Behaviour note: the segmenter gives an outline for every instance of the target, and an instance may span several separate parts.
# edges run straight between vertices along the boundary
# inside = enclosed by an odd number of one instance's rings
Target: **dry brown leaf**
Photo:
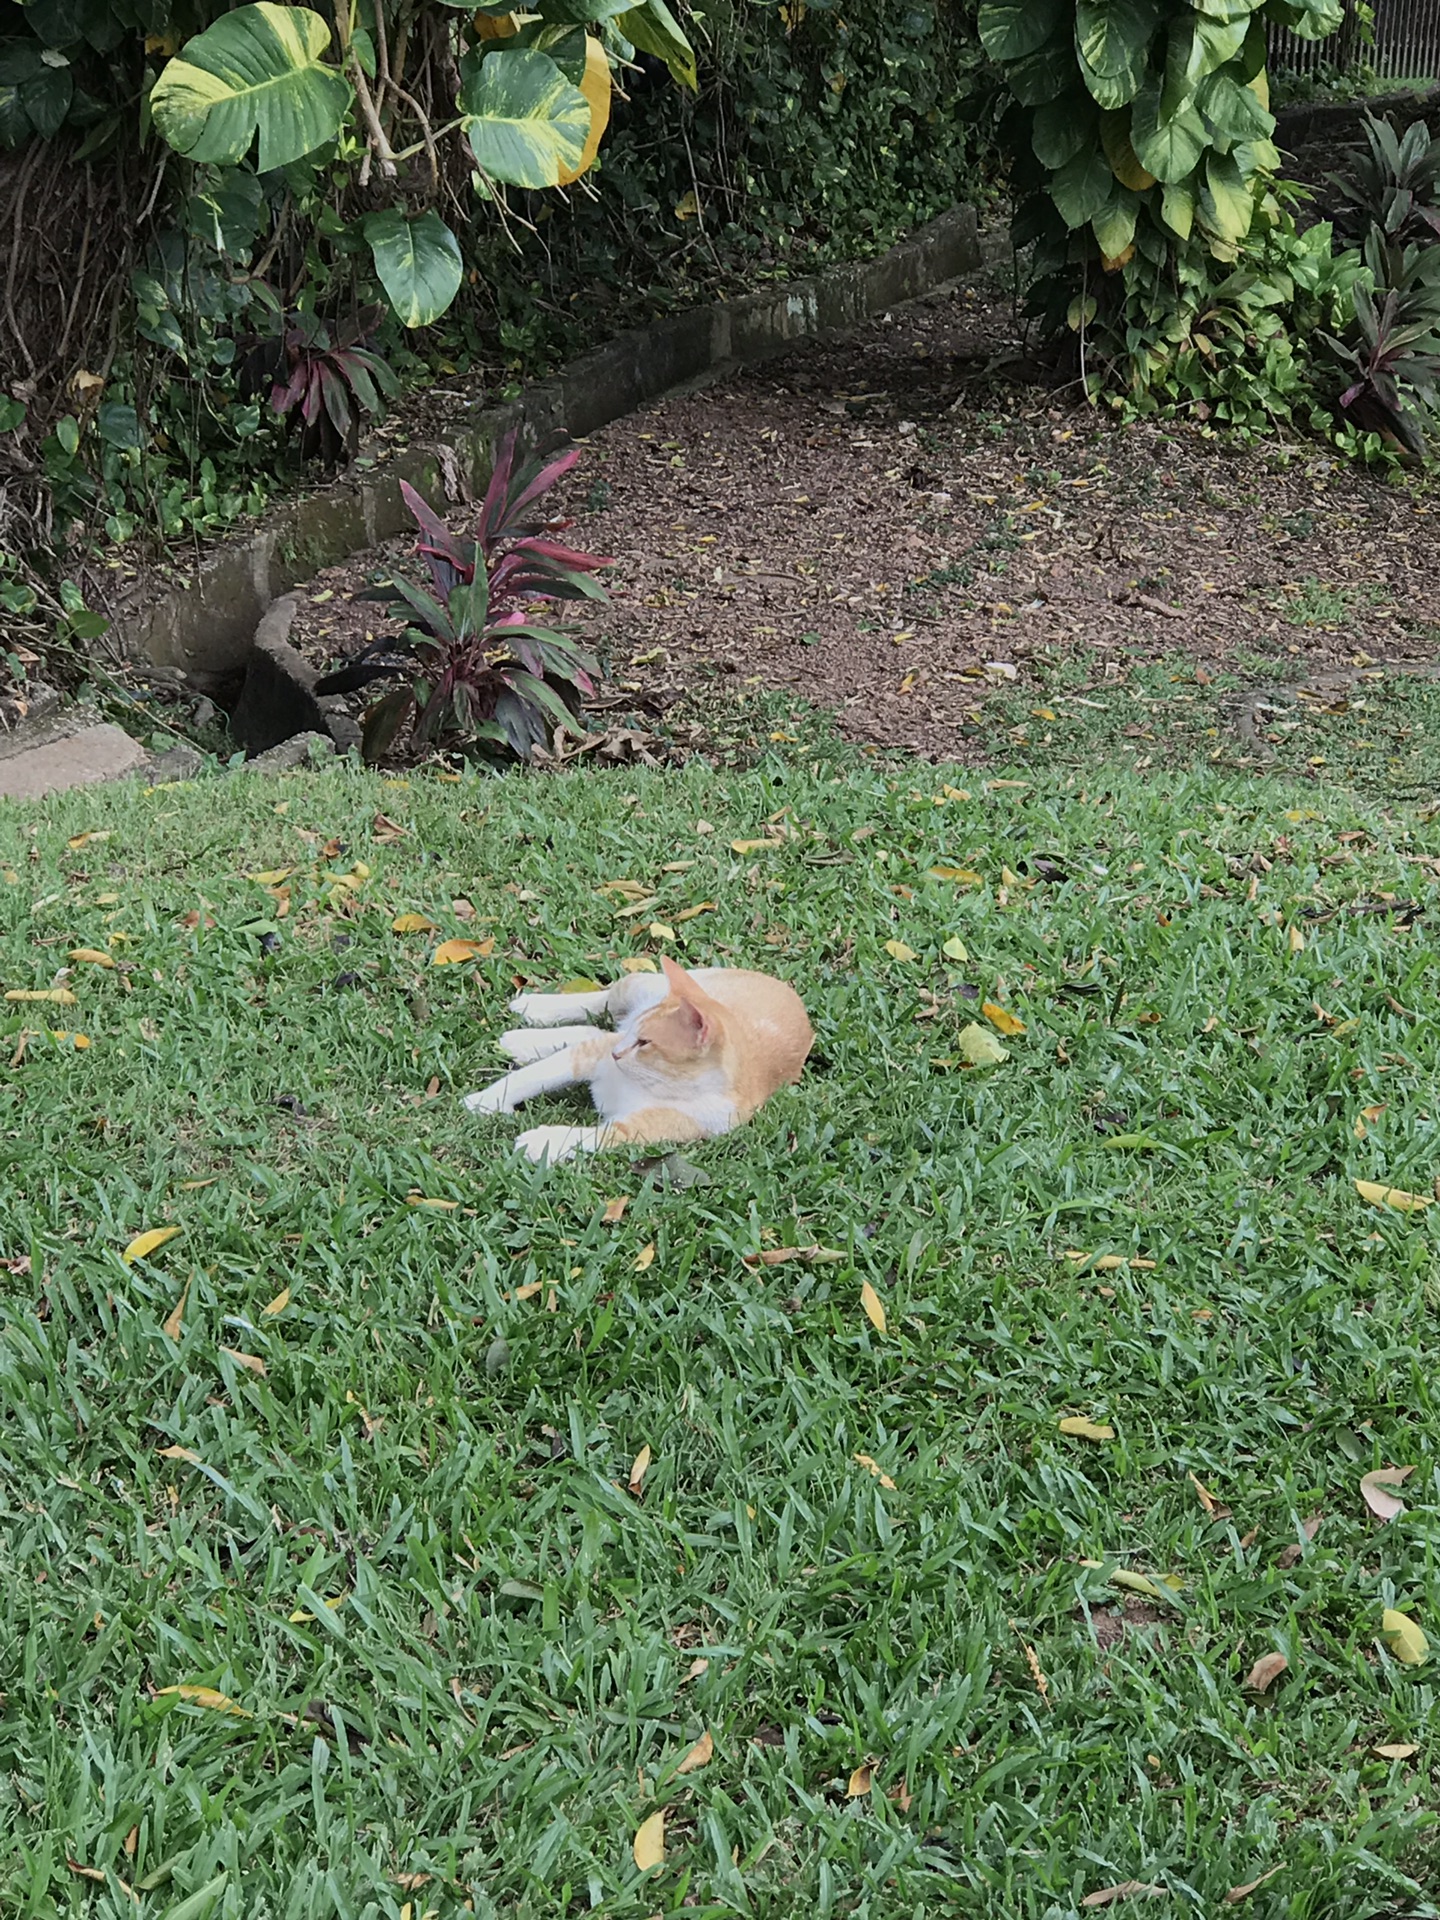
[[[177,1444],[159,1449],[159,1457],[168,1459],[177,1460],[196,1465],[200,1465],[200,1456],[192,1450]]]
[[[884,1305],[869,1280],[862,1283],[861,1294],[861,1305],[867,1317],[877,1332],[883,1335],[887,1329],[887,1320]]]
[[[1292,924],[1288,930],[1288,943],[1290,951],[1295,952],[1304,951],[1306,942],[1302,930],[1296,925]]]
[[[409,830],[378,810],[372,820],[372,831],[377,842],[386,843],[409,837]]]
[[[1246,1690],[1262,1693],[1268,1690],[1281,1673],[1287,1670],[1289,1665],[1288,1658],[1280,1652],[1271,1652],[1257,1659],[1243,1684]]]
[[[1166,1891],[1163,1887],[1155,1884],[1131,1880],[1099,1889],[1083,1897],[1079,1905],[1085,1908],[1100,1908],[1121,1900],[1138,1896],[1160,1896]]]
[[[1069,1416],[1058,1419],[1058,1429],[1061,1433],[1098,1442],[1112,1440],[1115,1436],[1115,1430],[1111,1426],[1094,1422],[1083,1416]]]
[[[1026,1031],[1025,1023],[1007,1009],[995,1002],[986,1001],[982,1003],[981,1011],[996,1029],[1004,1035],[1010,1037]]]
[[[676,1769],[677,1775],[685,1775],[701,1769],[707,1765],[713,1756],[714,1746],[712,1735],[706,1730],[683,1758]]]
[[[182,1684],[156,1689],[157,1697],[174,1695],[191,1704],[204,1709],[246,1718],[253,1717],[250,1711],[216,1690],[206,1686]]]
[[[474,959],[487,957],[494,951],[495,942],[492,935],[479,940],[452,939],[442,942],[431,956],[431,964],[437,966],[461,964]]]
[[[706,900],[687,908],[675,914],[674,918],[677,924],[684,923],[706,913],[717,911],[717,902]]]
[[[1419,1750],[1418,1745],[1404,1742],[1374,1744],[1369,1751],[1378,1757],[1398,1761],[1402,1761],[1415,1755]]]
[[[788,1247],[764,1250],[742,1256],[743,1264],[752,1269],[758,1266],[777,1266],[797,1259],[812,1263],[842,1260],[846,1257],[843,1251],[813,1244],[802,1247]]]
[[[872,1788],[872,1769],[867,1762],[855,1768],[850,1775],[847,1787],[847,1798],[859,1798],[869,1795]]]
[[[1281,1866],[1277,1865],[1251,1882],[1231,1888],[1224,1896],[1225,1903],[1231,1905],[1236,1904],[1250,1895],[1281,1871]]]
[[[193,1278],[187,1280],[177,1303],[163,1324],[163,1332],[173,1342],[179,1343],[183,1324],[183,1316]]]
[[[660,1810],[648,1817],[636,1832],[632,1850],[636,1867],[643,1872],[663,1864],[665,1858],[664,1811]]]
[[[602,1224],[615,1226],[621,1222],[629,1203],[629,1196],[621,1195],[608,1201],[602,1213]]]
[[[273,1317],[283,1312],[290,1302],[291,1294],[290,1288],[287,1286],[261,1309],[263,1315]]]
[[[1361,1478],[1360,1489],[1366,1504],[1381,1520],[1389,1522],[1405,1511],[1404,1503],[1385,1489],[1403,1484],[1414,1470],[1413,1466],[1389,1467],[1369,1472]]]
[[[67,842],[67,846],[74,850],[80,849],[91,843],[102,843],[112,838],[113,830],[90,830],[71,837]]]
[[[889,1490],[895,1490],[896,1483],[880,1466],[873,1457],[865,1453],[856,1453],[852,1457],[855,1462],[865,1467],[882,1486]]]
[[[96,949],[78,947],[69,951],[68,957],[71,961],[93,965],[105,969],[114,969],[116,963],[112,954]]]
[[[517,1302],[522,1302],[535,1297],[544,1290],[545,1283],[540,1281],[523,1284],[514,1290],[513,1296],[506,1296]]]
[[[258,1356],[222,1346],[218,1350],[237,1365],[258,1377],[263,1378],[267,1376],[266,1363]]]
[[[1417,1194],[1406,1190],[1377,1183],[1356,1179],[1354,1185],[1359,1196],[1370,1204],[1388,1207],[1399,1212],[1414,1212],[1423,1210],[1433,1203],[1432,1197]]]
[[[66,1862],[68,1869],[76,1875],[101,1885],[107,1885],[107,1877],[103,1870],[84,1865],[67,1855]]]
[[[1187,1476],[1194,1487],[1204,1510],[1209,1517],[1216,1518],[1227,1516],[1230,1510],[1220,1504],[1192,1471]]]
[[[628,1489],[632,1495],[638,1498],[642,1492],[644,1479],[652,1461],[652,1451],[647,1442],[635,1457],[631,1467],[628,1482]]]
[[[680,1684],[683,1685],[704,1675],[708,1670],[710,1664],[707,1658],[698,1657],[692,1661],[690,1666],[682,1677]]]
[[[1278,1568],[1286,1569],[1296,1564],[1303,1555],[1304,1547],[1298,1542],[1291,1542],[1284,1547],[1277,1556],[1275,1564]],[[1302,1529],[1307,1543],[1314,1539],[1322,1522],[1321,1516],[1315,1515],[1302,1522]]]
[[[648,1270],[653,1263],[656,1255],[656,1244],[652,1241],[644,1246],[637,1255],[634,1264],[634,1271],[641,1272]]]
[[[134,1237],[127,1246],[121,1256],[124,1263],[129,1264],[145,1258],[182,1232],[182,1228],[178,1224],[146,1231]]]

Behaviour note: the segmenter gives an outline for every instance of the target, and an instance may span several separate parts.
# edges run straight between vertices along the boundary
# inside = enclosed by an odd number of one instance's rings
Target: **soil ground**
[[[1376,661],[1426,670],[1440,651],[1440,572],[1434,561],[1440,497],[1422,485],[1379,480],[1304,442],[1237,448],[1192,426],[1120,426],[1062,393],[1028,382],[1019,331],[1009,300],[994,286],[935,295],[850,337],[815,343],[619,422],[594,437],[565,503],[579,544],[614,555],[613,605],[587,621],[610,678],[610,707],[655,717],[717,682],[831,708],[843,732],[862,743],[963,760],[990,758],[999,693],[1011,737],[1023,697],[1080,699],[1149,663],[1190,660],[1201,685],[1224,673],[1236,686],[1308,682],[1331,694]],[[327,666],[383,631],[384,610],[353,597],[407,559],[402,540],[322,574],[304,597],[294,637],[310,659]]]

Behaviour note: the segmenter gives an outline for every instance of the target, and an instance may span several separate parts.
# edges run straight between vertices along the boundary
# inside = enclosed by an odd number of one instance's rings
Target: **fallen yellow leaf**
[[[106,969],[113,969],[116,963],[112,955],[100,950],[80,947],[70,950],[68,957],[71,961],[90,964]]]
[[[980,1009],[985,1016],[1002,1034],[1009,1037],[1026,1031],[1025,1023],[1007,1009],[995,1002],[985,1001]]]
[[[222,1346],[218,1350],[235,1364],[261,1378],[267,1377],[267,1370],[264,1360],[257,1356]]]
[[[947,939],[942,948],[943,955],[958,962],[967,962],[969,958],[968,951],[964,945],[958,937]]]
[[[665,1858],[664,1813],[662,1809],[648,1817],[637,1830],[632,1849],[636,1867],[643,1872],[663,1864]]]
[[[1377,1183],[1356,1179],[1354,1183],[1357,1192],[1362,1199],[1376,1206],[1387,1206],[1397,1211],[1406,1212],[1420,1211],[1432,1204],[1432,1197],[1418,1194],[1394,1187],[1388,1187]]]
[[[195,1706],[240,1717],[253,1717],[252,1713],[215,1689],[205,1686],[182,1684],[156,1689],[157,1697],[175,1696]]]
[[[675,915],[676,924],[687,922],[703,914],[717,910],[717,902],[707,900],[685,909]]]
[[[287,1286],[261,1309],[263,1316],[275,1316],[283,1312],[290,1302],[291,1294],[291,1289]]]
[[[938,880],[950,882],[964,886],[983,885],[983,876],[972,870],[945,865],[936,865],[927,869],[928,876]]]
[[[862,1283],[861,1294],[861,1305],[867,1317],[877,1332],[883,1335],[887,1329],[887,1319],[884,1305],[869,1280]]]
[[[1290,951],[1295,952],[1304,951],[1306,943],[1302,930],[1296,925],[1292,924],[1288,930],[1288,943]]]
[[[969,1065],[977,1067],[998,1064],[1009,1058],[1008,1052],[988,1031],[973,1022],[966,1025],[959,1034],[957,1044],[961,1058]]]
[[[867,1764],[863,1764],[852,1771],[847,1784],[847,1798],[859,1798],[869,1795],[872,1788],[872,1768]]]
[[[631,1467],[628,1483],[628,1489],[637,1499],[642,1493],[644,1479],[652,1461],[651,1449],[647,1442],[635,1457]]]
[[[72,849],[80,849],[91,843],[102,843],[109,840],[112,836],[113,830],[90,830],[71,837],[67,842],[68,847]]]
[[[277,885],[292,874],[295,869],[287,866],[273,869],[250,873],[246,877],[252,881],[267,887]]]
[[[1421,1665],[1428,1657],[1429,1647],[1426,1635],[1416,1622],[1399,1610],[1387,1608],[1383,1612],[1382,1629],[1396,1658],[1406,1665]]]
[[[1225,1905],[1235,1905],[1246,1898],[1283,1870],[1278,1864],[1250,1882],[1230,1888],[1223,1897]]]
[[[857,1453],[852,1456],[855,1462],[864,1466],[881,1485],[888,1490],[895,1490],[896,1483],[879,1465],[872,1456],[864,1453]]]
[[[673,927],[660,922],[656,921],[649,923],[648,932],[652,939],[673,942],[676,937]]]
[[[743,1263],[748,1267],[780,1265],[796,1259],[817,1263],[843,1260],[846,1256],[842,1250],[830,1249],[817,1244],[801,1247],[787,1247],[764,1250],[742,1256]]]
[[[169,1459],[177,1460],[196,1465],[200,1464],[200,1456],[192,1450],[176,1444],[159,1450],[159,1457]]]
[[[163,1324],[163,1331],[170,1340],[177,1343],[182,1335],[183,1315],[192,1281],[187,1280],[177,1304]]]
[[[656,1250],[654,1241],[645,1245],[637,1255],[634,1264],[634,1271],[643,1272],[649,1269],[655,1258]]]
[[[1392,1760],[1403,1760],[1411,1757],[1419,1751],[1418,1745],[1404,1742],[1374,1744],[1370,1750],[1376,1756]]]
[[[76,994],[68,988],[53,988],[49,989],[12,989],[5,993],[5,1001],[12,1003],[46,1003],[70,1006],[78,1004]]]
[[[732,850],[740,854],[745,854],[776,849],[784,844],[783,838],[759,838],[758,839],[736,840],[731,842]]]
[[[416,912],[409,912],[397,916],[392,923],[392,931],[399,934],[436,931],[435,923],[422,913]]]
[[[916,951],[898,939],[891,939],[884,943],[884,950],[898,961],[907,962],[915,960],[918,956]]]
[[[172,1225],[143,1232],[133,1238],[122,1254],[122,1260],[128,1264],[147,1257],[183,1231],[181,1225]]]
[[[1058,1419],[1058,1428],[1061,1433],[1098,1442],[1112,1440],[1115,1436],[1115,1430],[1109,1425],[1096,1423],[1083,1416],[1069,1416]]]
[[[676,1769],[677,1775],[685,1775],[701,1769],[707,1765],[713,1756],[714,1746],[712,1735],[707,1729],[682,1759]]]
[[[418,1192],[407,1194],[407,1205],[445,1211],[458,1210],[460,1202],[449,1199],[424,1196]]]
[[[642,955],[624,957],[620,962],[621,970],[628,974],[644,972],[656,972],[660,970],[657,963],[651,955]]]
[[[436,948],[430,963],[437,966],[460,964],[473,959],[487,957],[494,951],[495,938],[488,936],[482,940],[450,939],[443,942]]]
[[[1079,1904],[1084,1908],[1094,1909],[1107,1906],[1121,1900],[1137,1896],[1153,1897],[1163,1894],[1165,1890],[1161,1885],[1130,1880],[1098,1889],[1083,1897]]]

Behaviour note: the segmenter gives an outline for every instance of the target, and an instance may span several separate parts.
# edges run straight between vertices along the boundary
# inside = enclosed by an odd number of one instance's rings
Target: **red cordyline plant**
[[[553,537],[573,523],[565,518],[539,519],[536,505],[579,460],[579,449],[517,465],[515,435],[500,448],[472,540],[458,540],[413,488],[402,481],[402,493],[420,531],[416,551],[427,560],[434,594],[398,577],[374,593],[408,621],[401,638],[384,639],[317,684],[317,693],[349,692],[380,679],[416,673],[411,685],[388,692],[367,712],[361,747],[367,762],[383,758],[408,725],[417,744],[476,746],[526,759],[547,743],[556,727],[574,725],[583,697],[594,692],[598,665],[573,637],[529,618],[533,603],[588,599],[604,603],[609,598],[593,575],[612,561],[575,550]]]
[[[314,315],[294,314],[286,322],[279,344],[281,369],[271,387],[270,406],[291,427],[299,422],[302,457],[320,457],[333,466],[344,452],[353,458],[357,448],[361,414],[373,419],[383,416],[386,401],[399,393],[399,382],[386,361],[365,343],[381,316],[380,308],[371,308],[349,329],[334,337]]]

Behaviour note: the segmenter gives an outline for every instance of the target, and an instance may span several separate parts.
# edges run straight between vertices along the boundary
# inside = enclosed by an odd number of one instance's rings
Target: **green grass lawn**
[[[1438,1168],[1440,823],[1419,807],[1252,776],[1025,771],[1026,785],[849,755],[819,738],[744,771],[387,781],[355,771],[85,794],[0,816],[0,987],[47,990],[78,946],[114,956],[67,975],[78,1004],[0,1001],[0,1913],[103,1917],[718,1915],[1060,1919],[1127,1881],[1165,1890],[1115,1905],[1161,1915],[1236,1911],[1317,1920],[1435,1915],[1440,1708],[1431,1664],[1403,1665],[1381,1633],[1391,1605],[1440,1638],[1440,1399],[1434,1368],[1438,1207],[1409,1214],[1365,1203],[1356,1178],[1429,1194]],[[801,987],[818,1031],[814,1067],[743,1132],[686,1156],[708,1178],[684,1185],[621,1156],[545,1171],[509,1155],[522,1120],[472,1121],[457,1100],[499,1070],[491,1042],[516,983],[598,975],[667,942],[691,961],[771,966]],[[961,1034],[992,1001],[1025,1023],[999,1066],[964,1067]],[[1362,1475],[1413,1465],[1392,1522],[1367,1511]],[[633,1838],[663,1809],[665,1864],[641,1874]],[[468,964],[428,964],[446,936],[495,942]],[[837,1258],[747,1265],[748,1255],[816,1244]],[[654,891],[640,915],[600,885],[623,878]],[[1262,1695],[1243,1683],[1269,1652],[1290,1664]],[[127,1265],[132,1237],[170,1225],[177,1235]],[[1071,1415],[1114,1430],[1098,1440],[1060,1431]],[[677,1770],[707,1732],[709,1764]]]

